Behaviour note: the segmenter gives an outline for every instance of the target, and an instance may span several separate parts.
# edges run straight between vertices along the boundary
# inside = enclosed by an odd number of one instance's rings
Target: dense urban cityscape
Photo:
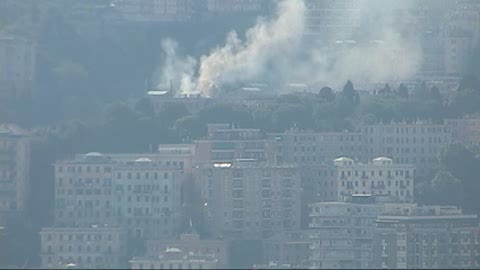
[[[480,1],[468,0],[141,0],[0,0],[0,268],[100,269],[480,269]]]

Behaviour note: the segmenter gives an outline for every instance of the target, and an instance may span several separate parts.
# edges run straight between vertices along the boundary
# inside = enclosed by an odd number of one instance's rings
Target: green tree
[[[336,95],[335,93],[330,87],[326,86],[319,91],[319,94],[320,98],[326,101],[331,102],[334,100],[335,100]]]
[[[398,88],[397,92],[397,96],[404,98],[408,98],[409,96],[408,87],[404,84],[402,82]]]

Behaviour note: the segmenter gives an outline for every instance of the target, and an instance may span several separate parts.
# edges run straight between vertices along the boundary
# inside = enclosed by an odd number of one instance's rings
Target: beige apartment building
[[[14,125],[6,125],[0,125],[0,225],[4,226],[8,223],[18,218],[22,217],[26,209],[30,190],[29,188],[30,174],[30,142],[27,132]]]
[[[300,175],[298,169],[294,166],[260,163],[255,160],[239,160],[233,162],[215,163],[211,165],[198,166],[195,170],[195,184],[204,204],[204,221],[211,235],[228,239],[265,239],[279,232],[291,230],[298,230],[300,225],[301,198]]]

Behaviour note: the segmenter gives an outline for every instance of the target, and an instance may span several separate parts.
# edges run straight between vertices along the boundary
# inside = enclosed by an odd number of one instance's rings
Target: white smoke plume
[[[193,57],[189,56],[182,57],[177,54],[178,46],[177,42],[170,39],[166,39],[162,41],[161,45],[164,55],[164,62],[162,63],[162,67],[155,72],[154,77],[158,80],[154,83],[158,89],[166,89],[170,88],[171,84],[180,84],[180,91],[190,91],[195,88],[193,80],[194,75],[197,62]]]
[[[255,26],[247,30],[245,41],[240,40],[235,31],[229,33],[224,46],[220,48],[216,48],[207,56],[201,56],[198,83],[199,90],[208,94],[208,90],[214,85],[219,85],[250,80],[268,72],[267,63],[275,60],[280,57],[290,57],[299,47],[304,28],[305,12],[305,6],[302,0],[290,0],[279,3],[276,19],[271,20],[259,19]]]
[[[316,42],[305,42],[304,33],[308,31],[306,22],[312,1],[294,0],[284,0],[279,2],[275,16],[269,19],[259,18],[254,26],[246,31],[244,41],[233,31],[229,33],[223,46],[212,49],[209,54],[201,56],[199,64],[191,56],[179,57],[176,52],[176,43],[170,40],[163,42],[162,47],[166,55],[166,59],[162,69],[160,83],[167,83],[172,79],[180,84],[180,91],[188,94],[197,89],[207,96],[215,95],[215,89],[228,85],[246,83],[267,78],[271,83],[286,82],[300,82],[312,85],[318,84],[329,85],[338,89],[349,79],[356,83],[370,83],[391,80],[406,80],[415,75],[422,61],[422,54],[419,44],[414,38],[405,36],[398,25],[404,26],[387,13],[392,4],[400,2],[395,8],[399,10],[407,10],[412,1],[374,0],[360,0],[348,2],[356,6],[338,8],[339,14],[334,20],[341,24],[347,22],[347,30],[328,36],[319,35]],[[365,25],[359,25],[365,18],[370,21]],[[355,38],[365,39],[356,43]],[[405,22],[410,19],[405,17]],[[331,1],[335,5],[337,1]]]

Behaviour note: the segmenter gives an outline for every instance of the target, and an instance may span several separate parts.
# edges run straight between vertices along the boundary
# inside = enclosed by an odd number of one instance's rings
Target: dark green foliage
[[[326,86],[319,91],[319,94],[320,98],[328,102],[332,102],[335,99],[336,95],[332,89],[330,87]]]

